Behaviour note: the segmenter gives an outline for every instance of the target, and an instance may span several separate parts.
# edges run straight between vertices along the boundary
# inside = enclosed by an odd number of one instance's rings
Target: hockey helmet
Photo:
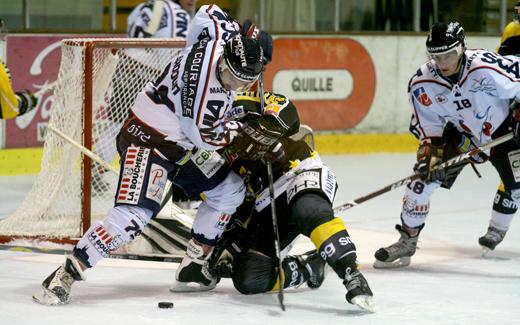
[[[458,22],[451,22],[447,23],[441,22],[437,22],[432,27],[428,35],[426,42],[427,51],[430,56],[445,54],[455,50],[457,51],[459,55],[461,55],[466,46],[464,29],[462,27]]]
[[[239,80],[245,82],[252,82],[257,80],[263,69],[263,65],[262,61],[263,55],[263,50],[259,43],[256,39],[248,39],[238,34],[237,34],[226,42],[223,55],[225,63],[233,75]]]

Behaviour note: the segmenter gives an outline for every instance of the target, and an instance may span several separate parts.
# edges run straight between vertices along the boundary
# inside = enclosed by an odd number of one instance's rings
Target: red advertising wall
[[[28,89],[34,92],[52,82],[57,78],[60,60],[60,40],[66,37],[72,37],[69,35],[46,36],[40,35],[12,35],[8,36],[7,57],[8,66],[12,73],[13,90]],[[43,137],[44,127],[49,118],[50,114],[49,110],[52,103],[52,92],[47,92],[40,100],[36,109],[25,115],[16,119],[8,120],[6,124],[6,148],[34,147],[43,145]]]
[[[295,104],[298,109],[302,122],[309,125],[315,130],[342,130],[354,127],[366,116],[372,104],[376,89],[376,70],[372,59],[368,51],[360,43],[353,39],[347,38],[279,38],[274,41],[274,49],[273,60],[267,67],[265,75],[266,89],[270,89],[288,96]]]

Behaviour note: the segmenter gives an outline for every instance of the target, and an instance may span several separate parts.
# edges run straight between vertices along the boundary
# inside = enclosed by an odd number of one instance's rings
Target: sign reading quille
[[[348,38],[279,38],[274,41],[274,53],[273,60],[267,67],[265,75],[266,89],[288,96],[295,104],[299,112],[302,123],[309,124],[314,130],[342,130],[354,127],[365,117],[369,110],[375,95],[376,83],[375,67],[368,51],[358,41]]]
[[[281,70],[275,76],[273,82],[273,88],[278,92],[287,96],[293,100],[312,100],[319,98],[322,100],[328,100],[333,99],[344,100],[352,93],[353,85],[353,81],[351,73],[346,70],[332,69],[298,70]]]

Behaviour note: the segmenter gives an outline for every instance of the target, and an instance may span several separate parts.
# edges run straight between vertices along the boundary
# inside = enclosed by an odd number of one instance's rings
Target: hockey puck
[[[174,303],[170,302],[159,302],[158,305],[159,308],[163,309],[167,309],[172,308],[174,307]]]

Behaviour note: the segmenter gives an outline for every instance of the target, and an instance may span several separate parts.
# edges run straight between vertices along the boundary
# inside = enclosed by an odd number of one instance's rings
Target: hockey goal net
[[[100,38],[96,39],[65,39],[61,45],[61,61],[58,78],[52,86],[52,102],[49,128],[57,129],[77,143],[93,152],[118,170],[119,158],[116,151],[115,138],[137,94],[147,82],[155,80],[184,46],[184,41],[157,39],[129,39]],[[42,240],[60,243],[75,243],[89,227],[94,220],[102,219],[113,205],[118,175],[88,158],[78,147],[48,129],[44,145],[40,172],[31,190],[15,213],[0,222],[0,242],[19,240]]]

